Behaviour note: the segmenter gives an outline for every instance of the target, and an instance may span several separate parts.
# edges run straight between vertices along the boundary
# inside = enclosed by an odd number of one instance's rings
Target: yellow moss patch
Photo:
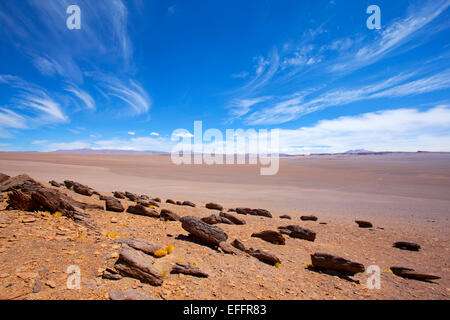
[[[178,262],[183,263],[183,259],[180,258],[178,261]]]
[[[168,244],[170,245],[166,246],[165,251],[168,253],[166,254],[171,254],[174,250],[174,245],[172,244]]]
[[[155,258],[156,257],[163,257],[167,255],[167,251],[163,249],[161,249],[159,250],[154,253]]]
[[[193,265],[197,266],[197,262],[195,261],[193,261]]]
[[[278,268],[280,267],[280,263],[278,261],[276,264],[275,262],[275,267]]]
[[[62,215],[63,214],[59,211],[57,211],[52,215],[55,217],[61,217]]]
[[[82,233],[77,233],[77,238],[81,239],[85,238],[84,237]]]
[[[105,235],[105,237],[113,238],[117,238],[118,236],[118,234],[114,232],[109,232],[111,233],[107,233],[103,234]]]

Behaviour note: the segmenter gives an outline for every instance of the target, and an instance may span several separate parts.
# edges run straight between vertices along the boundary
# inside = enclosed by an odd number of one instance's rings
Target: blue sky
[[[361,148],[376,151],[450,151],[450,0],[412,1],[297,1],[153,1],[7,0],[0,2],[0,151],[76,149],[83,148],[170,151],[174,142],[169,139],[174,129],[185,128],[192,132],[194,120],[202,120],[204,128],[280,129],[281,153],[341,152]],[[76,3],[81,9],[82,30],[69,30],[66,26],[66,7]],[[373,3],[381,7],[381,30],[368,30],[366,8]]]

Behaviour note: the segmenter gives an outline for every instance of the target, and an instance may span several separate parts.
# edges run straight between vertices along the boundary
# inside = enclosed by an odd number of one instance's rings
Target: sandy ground
[[[175,245],[174,253],[157,261],[157,267],[166,272],[177,259],[196,264],[211,275],[206,279],[169,274],[162,287],[153,287],[128,278],[117,281],[104,280],[98,276],[99,270],[114,262],[118,248],[109,239],[90,234],[66,218],[12,211],[2,211],[0,225],[0,295],[6,298],[33,299],[104,299],[109,288],[140,288],[158,298],[177,299],[448,299],[450,288],[449,222],[450,210],[450,154],[398,154],[378,156],[323,156],[281,159],[279,175],[268,177],[260,176],[258,166],[173,166],[167,156],[19,154],[0,154],[0,172],[11,175],[26,173],[40,181],[71,179],[90,186],[103,193],[124,190],[166,199],[195,201],[197,208],[185,207],[163,204],[161,208],[169,208],[182,216],[189,215],[203,217],[212,214],[203,204],[212,201],[220,203],[226,208],[241,207],[267,208],[274,214],[274,219],[242,215],[247,222],[244,226],[218,225],[229,234],[229,240],[240,239],[250,247],[266,250],[278,256],[282,262],[278,269],[248,256],[231,256],[186,240],[182,235],[187,235],[178,222],[165,222],[152,218],[94,210],[92,215],[102,232],[115,232],[120,236],[146,239],[164,246],[170,243]],[[381,268],[381,290],[371,290],[365,286],[368,274],[359,274],[354,277],[355,282],[308,270],[306,266],[313,252],[325,252],[339,255],[367,266],[374,264]],[[296,224],[317,231],[316,242],[287,238],[285,246],[277,246],[249,236],[254,232],[269,230],[288,224]],[[429,283],[403,279],[388,272],[390,266],[410,267],[419,271],[440,275],[442,279]],[[83,276],[82,290],[66,289],[66,267],[73,264],[80,265]],[[415,241],[423,247],[419,252],[404,251],[391,247],[395,241]],[[357,218],[363,218],[374,222],[374,229],[360,229],[353,221]],[[76,199],[102,204],[97,197],[88,198],[61,188]],[[298,217],[304,214],[316,214],[320,222],[303,222]],[[40,293],[30,292],[37,278],[44,284]],[[37,220],[29,224],[22,223],[23,218],[31,214]],[[281,214],[291,214],[293,221],[278,219]],[[54,289],[44,283],[50,279]],[[111,223],[114,216],[120,223]],[[83,238],[76,237],[78,233],[84,234]],[[133,203],[122,201],[125,206]]]

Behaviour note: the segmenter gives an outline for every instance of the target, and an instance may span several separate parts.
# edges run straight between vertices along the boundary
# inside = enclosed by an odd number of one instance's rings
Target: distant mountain
[[[111,149],[103,149],[99,150],[95,149],[91,149],[87,148],[87,149],[62,150],[58,150],[49,152],[47,153],[68,154],[168,154],[167,152],[155,151],[148,150],[148,151],[123,150]]]
[[[363,149],[357,149],[353,150],[349,150],[343,153],[346,154],[370,154],[375,153],[377,152],[370,151]]]

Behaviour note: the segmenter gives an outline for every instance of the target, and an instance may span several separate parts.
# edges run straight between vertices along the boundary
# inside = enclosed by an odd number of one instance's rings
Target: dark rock
[[[250,236],[260,238],[268,242],[279,245],[283,245],[285,244],[285,240],[281,233],[276,231],[268,230],[267,231],[263,231],[258,233],[254,233]]]
[[[160,213],[160,218],[166,221],[178,221],[180,220],[180,216],[177,214],[167,209],[162,209]]]
[[[24,193],[19,190],[15,190],[13,189],[8,195],[8,205],[6,209],[9,210],[17,210],[28,211],[30,212],[35,210],[36,206],[36,205],[29,194]]]
[[[219,245],[221,241],[225,241],[228,239],[228,235],[221,229],[215,226],[208,225],[208,224],[195,217],[188,216],[180,219],[182,223],[182,228],[190,233],[195,236],[208,243],[215,245]]]
[[[7,174],[0,173],[0,184],[1,184],[11,178],[9,177],[11,176],[5,175]]]
[[[176,201],[176,205],[182,205],[182,202],[180,201]]]
[[[245,225],[246,223],[246,221],[237,217],[234,215],[228,213],[222,212],[221,211],[220,216],[227,219],[233,223],[233,224],[238,225]]]
[[[312,264],[315,268],[319,269],[334,270],[346,275],[353,275],[357,273],[364,272],[365,270],[364,266],[359,263],[353,262],[341,257],[329,254],[323,253],[316,253],[311,255]]]
[[[113,194],[115,198],[121,199],[125,199],[126,198],[125,193],[121,192],[115,191]]]
[[[138,200],[138,196],[135,194],[129,192],[125,192],[125,196],[131,201],[136,201]]]
[[[189,201],[183,201],[182,204],[184,206],[196,207],[197,206],[193,203]]]
[[[396,242],[394,243],[394,247],[404,250],[417,251],[419,251],[421,247],[420,245],[415,243],[409,242],[405,242],[401,241],[403,242]]]
[[[103,272],[102,277],[103,278],[110,280],[119,280],[123,278],[123,276],[119,274],[117,270],[110,268],[108,268]]]
[[[110,300],[156,300],[153,296],[149,295],[144,292],[134,289],[118,290],[114,289],[110,289],[108,293]]]
[[[243,242],[237,239],[235,239],[231,244],[232,246],[241,251],[246,252],[248,251]]]
[[[105,201],[106,209],[107,211],[118,212],[122,212],[125,210],[120,201],[114,198],[109,198]]]
[[[167,198],[166,203],[172,204],[176,204],[176,202],[175,201],[171,199],[168,199]]]
[[[283,215],[279,217],[281,218],[279,219],[287,219],[291,220],[292,218],[288,215]]]
[[[358,225],[360,228],[371,228],[373,227],[372,223],[367,221],[357,220],[358,221],[355,221]]]
[[[114,199],[113,197],[105,195],[99,195],[99,200],[105,201],[109,199]]]
[[[281,234],[289,235],[290,237],[290,234],[293,232],[285,227],[280,227],[278,228]]]
[[[236,209],[232,208],[231,208],[226,211],[228,212],[236,212]]]
[[[405,278],[416,280],[425,281],[436,280],[441,278],[442,277],[434,275],[419,273],[417,272],[413,269],[401,267],[390,267],[391,271],[396,275]]]
[[[65,179],[64,184],[68,190],[69,189],[70,189],[74,186],[75,182],[70,180],[66,180]]]
[[[161,203],[161,199],[157,197],[152,199],[155,203],[156,202]]]
[[[162,285],[163,281],[163,277],[160,271],[153,266],[154,260],[152,257],[146,254],[141,251],[133,249],[125,244],[123,244],[119,257],[114,267],[122,276],[127,276],[138,279],[142,282],[152,284],[150,285],[158,286]]]
[[[308,215],[310,216],[301,216],[301,220],[306,221],[317,221],[318,219],[317,217],[313,215]]]
[[[216,210],[222,211],[223,210],[223,206],[219,204],[215,203],[207,203],[205,206],[207,209]]]
[[[161,249],[161,247],[153,243],[143,240],[137,239],[133,239],[127,238],[129,239],[118,239],[114,241],[117,243],[125,244],[134,249],[139,250],[149,255],[152,255],[157,251]]]
[[[37,182],[27,175],[26,174],[22,174],[14,177],[11,177],[0,184],[0,192],[5,192],[10,191],[14,189],[22,189],[25,184],[29,183],[33,185],[37,185],[41,186]]]
[[[208,274],[202,271],[196,266],[185,263],[177,262],[173,268],[172,267],[171,273],[178,274],[183,274],[206,278],[208,277]]]
[[[316,233],[313,231],[309,229],[302,228],[296,225],[289,225],[291,226],[281,227],[277,228],[280,229],[286,229],[290,231],[291,231],[289,235],[290,237],[295,238],[302,239],[310,241],[314,241],[316,237]]]
[[[271,213],[267,210],[263,209],[259,209],[241,208],[236,208],[236,212],[239,214],[246,215],[251,215],[267,217],[272,218],[272,217]]]
[[[239,250],[238,250],[230,244],[224,241],[223,241],[219,243],[219,247],[223,252],[227,254],[231,254],[235,255],[239,254]]]
[[[219,223],[229,224],[233,224],[231,221],[226,218],[219,216],[213,214],[213,215],[206,217],[202,218],[201,220],[206,223],[210,225],[221,224]]]
[[[88,187],[78,183],[75,183],[73,186],[73,191],[76,193],[87,196],[92,196],[93,194],[93,190]]]
[[[160,207],[160,206],[157,202],[150,200],[146,200],[140,199],[136,202],[139,204],[146,207],[150,207],[151,206],[156,207]]]
[[[50,180],[52,181],[49,181],[49,184],[54,187],[58,187],[58,188],[62,186],[62,185],[54,180]]]
[[[269,264],[274,265],[281,262],[279,258],[272,254],[262,250],[256,250],[252,248],[251,247],[248,251],[249,254],[254,257],[261,261]]]
[[[128,207],[126,212],[134,214],[139,215],[157,218],[159,217],[159,214],[154,210],[150,210],[143,206],[139,204],[136,205]]]

